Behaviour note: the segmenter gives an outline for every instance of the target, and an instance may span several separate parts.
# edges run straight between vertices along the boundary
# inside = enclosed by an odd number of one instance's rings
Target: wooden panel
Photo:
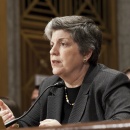
[[[0,90],[1,88],[0,92],[0,96],[6,96],[8,93],[8,72],[7,57],[7,17],[6,19],[7,15],[6,13],[7,13],[6,9],[7,11],[6,3],[7,5],[6,0],[3,0],[2,3],[1,5],[0,3]]]
[[[43,40],[43,32],[39,31],[35,31],[35,33],[33,30],[23,29],[21,33],[22,40],[21,51],[23,55],[22,56],[22,60],[21,64],[22,68],[22,91],[24,95],[22,99],[27,102],[23,102],[23,106],[30,106],[30,100],[26,100],[31,98],[31,92],[34,87],[35,75],[36,74],[42,74],[46,75],[51,74],[51,71],[49,63],[49,55],[47,55],[48,52],[50,48],[48,45],[48,41]],[[45,44],[44,46],[42,45]],[[27,104],[29,105],[26,105]]]
[[[49,42],[43,39],[42,37],[44,29],[49,20],[53,18],[53,17],[69,15],[79,15],[88,16],[93,19],[98,26],[99,26],[102,31],[103,35],[103,44],[101,53],[99,61],[104,64],[112,68],[118,69],[117,52],[116,31],[116,0],[22,0],[20,4],[21,12],[20,11],[21,19],[21,59],[22,57],[21,66],[21,79],[22,83],[21,86],[22,94],[20,95],[25,95],[21,98],[23,99],[23,104],[22,105],[24,110],[26,109],[29,103],[29,99],[31,92],[32,89],[34,85],[34,78],[35,74],[51,75],[51,69],[49,61]]]

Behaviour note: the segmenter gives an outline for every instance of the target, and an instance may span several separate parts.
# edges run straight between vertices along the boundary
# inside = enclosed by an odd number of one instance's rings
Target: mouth
[[[55,66],[61,63],[61,61],[57,60],[52,60],[51,62],[52,66]]]

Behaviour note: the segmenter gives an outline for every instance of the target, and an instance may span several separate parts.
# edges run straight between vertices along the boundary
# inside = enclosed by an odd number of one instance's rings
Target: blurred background
[[[103,35],[103,41],[102,50],[100,56],[99,62],[104,64],[111,68],[116,69],[121,71],[126,68],[130,66],[130,12],[129,14],[130,6],[130,0],[1,0],[0,9],[0,96],[6,96],[10,97],[17,102],[21,110],[22,111],[26,111],[30,105],[31,101],[30,100],[31,94],[35,86],[40,84],[47,76],[52,75],[49,57],[49,51],[50,49],[49,42],[43,38],[44,29],[47,23],[53,18],[58,16],[73,15],[82,15],[87,16],[93,19],[102,31]]]

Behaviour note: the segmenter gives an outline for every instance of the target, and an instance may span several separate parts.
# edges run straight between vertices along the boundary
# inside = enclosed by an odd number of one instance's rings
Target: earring
[[[83,62],[84,63],[88,62],[87,61],[84,57]]]

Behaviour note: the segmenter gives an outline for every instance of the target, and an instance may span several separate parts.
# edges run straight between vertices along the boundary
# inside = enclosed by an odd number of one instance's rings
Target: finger
[[[0,116],[3,116],[9,113],[9,111],[7,110],[2,110],[4,111],[0,111]]]
[[[6,122],[12,119],[13,118],[14,118],[13,114],[8,110],[2,110],[4,111],[0,111],[0,115],[2,118],[4,122]]]
[[[10,121],[10,120],[14,119],[14,115],[13,117],[12,113],[9,113],[3,116],[2,117],[3,121],[6,122]]]
[[[61,126],[61,125],[57,120],[53,119],[46,119],[42,121],[41,120],[39,127],[52,126]]]
[[[48,119],[44,119],[46,120],[40,121],[40,125],[38,126],[46,126],[50,121]]]
[[[53,120],[51,119],[46,119],[42,121],[40,122],[49,122]]]
[[[4,122],[6,123],[14,119],[15,118],[12,114],[10,117],[6,118],[6,120]]]
[[[9,109],[7,105],[0,99],[0,109],[3,110]]]
[[[51,125],[48,123],[50,122],[40,122],[39,127],[43,127]]]

